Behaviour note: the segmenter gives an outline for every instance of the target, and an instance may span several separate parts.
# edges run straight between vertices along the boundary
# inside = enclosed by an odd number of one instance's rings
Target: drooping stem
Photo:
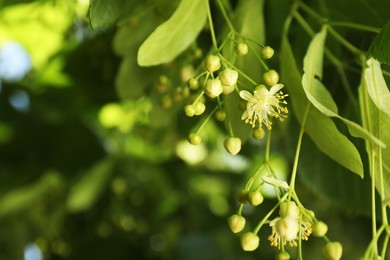
[[[297,173],[297,170],[300,152],[301,147],[302,143],[303,136],[305,129],[306,122],[309,112],[311,105],[309,101],[308,104],[307,104],[301,124],[300,133],[299,133],[297,145],[296,150],[293,167],[291,176],[290,185],[290,192],[294,192],[295,186],[295,181]]]
[[[216,1],[226,22],[228,26],[230,31],[236,33],[236,31],[232,23],[227,14],[225,9],[220,0],[218,0]]]
[[[212,18],[211,11],[210,7],[209,0],[203,0],[206,1],[207,9],[208,20],[209,22],[210,32],[214,48],[216,49],[214,50],[218,50],[218,46],[215,34]]]

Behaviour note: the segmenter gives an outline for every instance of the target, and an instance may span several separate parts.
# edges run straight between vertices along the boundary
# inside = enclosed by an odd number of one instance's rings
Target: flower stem
[[[288,193],[285,193],[279,202],[269,211],[259,223],[254,230],[254,233],[257,234],[262,226],[268,219],[272,214],[279,206],[282,200],[283,201],[288,195]]]
[[[229,64],[229,66],[235,70],[242,76],[248,80],[248,81],[254,85],[257,85],[257,83],[251,78],[235,66],[228,60],[224,57],[222,55],[218,55],[220,58],[222,60],[228,64]]]
[[[216,1],[226,22],[228,26],[230,31],[236,33],[236,31],[231,21],[228,16],[224,7],[220,0],[218,0]]]
[[[300,133],[299,133],[297,145],[296,150],[293,167],[291,176],[290,185],[290,193],[293,192],[294,192],[295,186],[295,182],[297,171],[298,164],[301,146],[302,144],[303,135],[305,131],[305,128],[306,122],[309,112],[311,105],[309,101],[306,106],[305,112],[301,123]]]
[[[210,7],[209,0],[203,0],[206,1],[207,9],[208,20],[209,22],[210,32],[214,48],[217,50],[218,50],[218,46],[215,34],[212,18],[211,11]]]

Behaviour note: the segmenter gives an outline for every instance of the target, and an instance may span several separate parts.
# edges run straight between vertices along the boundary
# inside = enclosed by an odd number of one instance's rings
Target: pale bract
[[[269,131],[272,127],[271,117],[277,118],[282,122],[287,116],[288,111],[286,107],[282,106],[288,104],[284,99],[287,95],[280,91],[284,85],[282,84],[276,84],[268,90],[265,86],[261,85],[254,90],[253,95],[249,92],[244,90],[240,91],[240,97],[245,100],[248,101],[246,109],[242,116],[242,120],[249,124],[254,128],[255,128],[257,124],[260,129],[264,123]]]

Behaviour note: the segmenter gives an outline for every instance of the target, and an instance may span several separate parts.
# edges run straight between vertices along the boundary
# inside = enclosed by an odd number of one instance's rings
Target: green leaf
[[[314,36],[310,44],[304,59],[304,74],[302,78],[302,84],[306,95],[309,100],[320,112],[329,117],[339,118],[348,128],[351,135],[365,139],[375,143],[385,148],[385,144],[367,131],[367,130],[356,123],[338,115],[338,111],[337,106],[330,93],[318,78],[322,78],[322,65],[326,34],[325,26],[321,32]]]
[[[71,212],[78,212],[82,211],[87,210],[94,204],[99,197],[103,190],[106,186],[109,178],[111,175],[113,166],[113,162],[109,159],[105,159],[98,162],[82,176],[80,180],[72,187],[71,191],[67,200],[67,209]]]
[[[350,140],[339,131],[334,123],[331,119],[320,112],[317,108],[312,105],[310,105],[305,127],[306,132],[321,151],[340,164],[351,171],[358,174],[359,176],[363,176],[363,168],[360,156],[357,150]],[[282,41],[281,54],[281,77],[287,88],[292,102],[294,113],[301,124],[308,105],[310,104],[301,84],[301,76],[297,67],[291,47],[286,37],[284,37]],[[343,150],[339,148],[343,146]]]
[[[0,217],[6,216],[10,214],[16,213],[28,208],[33,204],[40,200],[42,200],[51,192],[58,189],[61,184],[61,179],[60,175],[56,172],[49,172],[42,176],[41,179],[27,186],[15,189],[1,196],[0,205]]]
[[[115,22],[121,17],[123,13],[124,7],[127,1],[123,0],[112,0],[108,1],[104,0],[91,0],[90,4],[89,13],[89,18],[91,26],[93,30],[100,30],[112,25]]]
[[[264,44],[265,39],[264,18],[263,16],[264,0],[247,0],[243,1],[240,1],[234,14],[233,19],[233,23],[239,34],[250,39],[256,40],[259,43]],[[241,100],[237,95],[229,95],[224,97],[225,104],[229,104],[226,108],[233,130],[234,134],[241,138],[242,140],[246,140],[251,134],[252,130],[241,118],[243,111],[239,109]],[[245,73],[254,80],[259,82],[261,80],[262,72],[262,68],[257,57],[252,53],[260,53],[261,49],[258,45],[252,44],[248,55],[237,57],[235,64],[235,66]],[[234,60],[234,43],[232,42],[228,47],[223,49],[223,55],[229,60]],[[247,85],[253,85],[244,78],[240,76],[240,81]]]
[[[234,25],[236,29],[242,36],[256,41],[257,43],[264,44],[265,40],[264,12],[264,0],[247,0],[243,1],[240,1],[233,18]],[[248,45],[250,46],[249,54],[241,57],[238,57],[236,61],[236,66],[243,71],[250,77],[254,80],[259,82],[262,78],[262,68],[259,63],[259,59],[253,54],[257,54],[261,52],[261,47],[258,45],[248,41]],[[241,78],[241,81],[246,82],[245,78]],[[234,53],[230,50],[229,54]],[[233,43],[232,44],[231,48],[234,48]]]
[[[154,79],[157,74],[158,70],[155,68],[150,68],[140,67],[137,63],[133,56],[126,56],[122,61],[116,76],[115,81],[115,85],[118,96],[122,99],[133,99],[141,97],[145,93],[145,89]]]
[[[207,2],[204,0],[182,0],[172,16],[165,22],[158,27],[145,41],[141,46],[138,52],[138,64],[141,66],[151,66],[166,63],[171,61],[191,44],[195,39],[205,24],[207,15]]]
[[[373,59],[370,59],[368,63],[368,67],[363,74],[364,78],[359,89],[359,100],[361,109],[363,125],[373,134],[379,137],[384,142],[387,147],[390,147],[390,133],[389,129],[390,121],[390,115],[384,112],[380,107],[383,107],[380,94],[381,93],[385,96],[389,93],[385,82],[381,82],[379,79],[383,77],[380,71],[379,63]],[[386,201],[387,204],[390,205],[390,180],[390,148],[384,149],[366,141],[366,149],[368,154],[371,170],[375,175],[375,184],[378,191],[382,197],[382,201]],[[381,180],[383,180],[383,191],[382,189],[382,185]]]
[[[378,34],[372,43],[368,51],[368,55],[379,61],[380,63],[389,64],[390,64],[390,50],[389,45],[390,47],[390,20],[389,20]]]
[[[367,87],[368,92],[372,100],[377,107],[379,109],[385,113],[390,117],[390,93],[383,76],[380,64],[376,59],[370,58],[367,62],[368,67],[365,70],[365,79]]]

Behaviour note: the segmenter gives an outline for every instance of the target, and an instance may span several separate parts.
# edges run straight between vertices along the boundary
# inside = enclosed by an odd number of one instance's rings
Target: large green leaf
[[[368,51],[368,55],[371,56],[376,59],[381,63],[390,64],[390,47],[389,49],[390,43],[390,20],[389,20],[378,34],[372,43]]]
[[[326,28],[324,27],[321,32],[314,36],[310,44],[304,59],[304,74],[302,78],[302,85],[306,95],[309,100],[320,112],[329,117],[339,118],[348,128],[351,135],[365,139],[375,143],[383,147],[385,147],[384,143],[367,131],[367,130],[356,123],[349,120],[339,115],[338,112],[337,106],[330,93],[319,79],[322,79],[322,66],[325,42],[326,34]]]
[[[113,164],[112,160],[105,159],[98,162],[89,169],[72,188],[67,201],[67,209],[71,212],[77,212],[90,209],[99,197],[103,190],[106,186],[109,178],[112,172]]]
[[[310,104],[301,84],[301,76],[296,64],[294,56],[290,44],[285,36],[282,41],[281,56],[281,77],[287,88],[292,102],[294,113],[298,120],[302,123],[307,106],[310,106],[307,117],[305,127],[306,132],[321,151],[337,162],[351,171],[363,177],[363,170],[360,156],[357,150],[350,140],[339,131],[334,123],[331,119],[320,112],[317,108]],[[343,146],[343,150],[339,148]]]
[[[379,64],[376,60],[370,59],[368,62],[368,67],[363,74],[364,78],[359,89],[359,99],[361,107],[363,125],[373,134],[380,138],[385,143],[387,147],[390,147],[390,133],[389,129],[390,121],[390,115],[384,112],[380,92],[385,98],[388,93],[388,90],[385,82],[380,80],[383,78]],[[369,142],[366,142],[366,148],[368,155],[370,164],[371,174],[375,173],[375,184],[378,191],[381,195],[386,204],[390,205],[390,148],[383,149],[380,147]]]
[[[103,29],[111,25],[119,19],[123,14],[124,7],[128,2],[125,0],[109,0],[111,1],[103,0],[91,0],[90,5],[89,14],[89,18],[91,26],[94,30],[98,30]]]
[[[368,92],[372,100],[377,107],[379,109],[385,113],[390,117],[390,93],[383,76],[380,64],[376,59],[370,58],[367,62],[368,67],[365,70],[365,84],[366,82]],[[389,46],[390,49],[390,43]]]
[[[166,63],[171,61],[191,44],[195,39],[205,24],[207,15],[207,2],[204,0],[182,0],[172,16],[165,22],[158,27],[146,40],[141,46],[138,52],[138,64],[141,66],[151,66]]]

